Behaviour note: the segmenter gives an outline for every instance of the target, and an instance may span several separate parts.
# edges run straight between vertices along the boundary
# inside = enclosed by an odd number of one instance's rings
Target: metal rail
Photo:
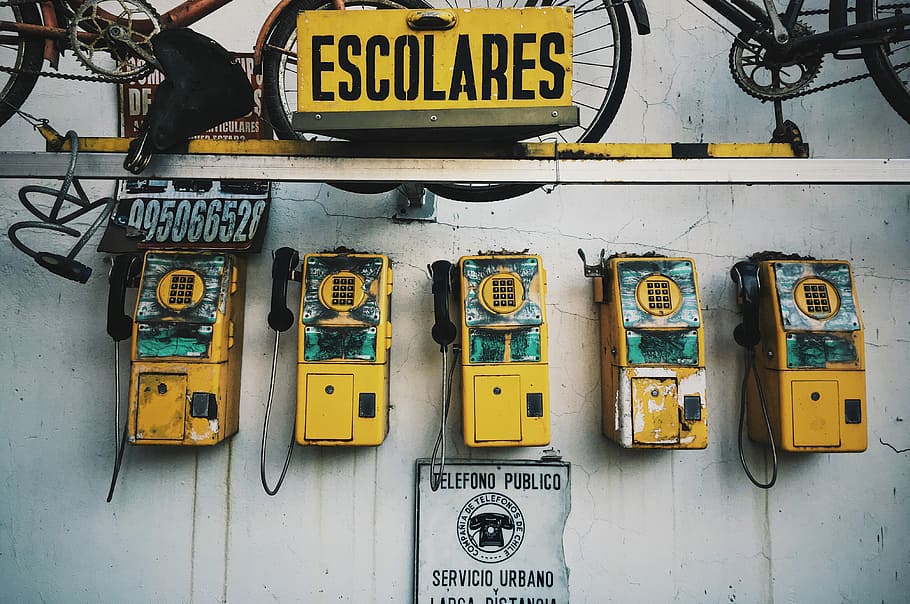
[[[141,178],[263,179],[287,182],[359,182],[591,184],[864,184],[893,185],[910,184],[910,159],[808,159],[794,156],[799,151],[788,144],[587,144],[521,143],[498,147],[461,145],[403,144],[373,145],[343,142],[250,141],[246,142],[192,141],[186,153],[155,156]],[[116,179],[133,177],[122,168],[128,139],[85,139],[80,139],[81,153],[75,176],[88,179]],[[61,178],[68,166],[69,152],[0,152],[0,178]]]

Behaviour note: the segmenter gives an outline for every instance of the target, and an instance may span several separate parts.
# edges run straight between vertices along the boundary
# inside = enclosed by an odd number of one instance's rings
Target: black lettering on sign
[[[435,89],[435,78],[434,74],[435,60],[435,38],[431,35],[427,35],[424,39],[423,61],[424,67],[424,100],[445,100],[445,91]]]
[[[357,100],[361,95],[361,76],[360,69],[353,63],[351,56],[361,56],[361,46],[359,37],[352,35],[345,35],[340,38],[338,43],[339,63],[339,67],[351,77],[350,83],[342,81],[339,85],[339,95],[342,100],[351,101]]]
[[[508,62],[508,42],[505,36],[501,34],[484,34],[482,40],[482,61],[481,84],[481,94],[482,100],[491,100],[493,96],[493,84],[496,83],[496,98],[500,100],[508,99],[508,92],[506,71]]]
[[[394,48],[394,67],[395,95],[396,99],[412,101],[417,98],[419,91],[419,41],[415,35],[405,35],[396,38]]]
[[[367,95],[370,100],[378,101],[387,100],[390,90],[390,84],[389,80],[384,78],[377,81],[376,72],[376,56],[389,56],[390,52],[390,45],[389,41],[386,37],[379,35],[374,35],[367,40],[366,47],[366,89]]]
[[[334,100],[334,93],[322,90],[322,73],[333,71],[334,64],[330,62],[321,61],[322,49],[323,46],[334,44],[334,36],[328,35],[317,35],[312,37],[312,96],[315,101],[329,101]]]
[[[470,48],[470,40],[468,34],[460,34],[458,38],[452,76],[451,84],[449,92],[449,100],[457,100],[463,90],[469,100],[476,100],[477,96],[476,85],[474,75],[472,58]]]
[[[554,75],[552,85],[545,80],[541,80],[539,89],[542,98],[557,99],[563,95],[565,82],[565,69],[553,59],[552,54],[565,55],[565,39],[559,32],[549,32],[542,35],[540,43],[541,48],[540,61],[540,67]]]
[[[533,90],[525,89],[523,80],[524,76],[524,71],[534,69],[535,65],[535,60],[524,57],[524,47],[535,42],[536,38],[536,34],[532,33],[516,33],[513,39],[513,69],[512,98],[518,100],[530,100],[535,98]]]

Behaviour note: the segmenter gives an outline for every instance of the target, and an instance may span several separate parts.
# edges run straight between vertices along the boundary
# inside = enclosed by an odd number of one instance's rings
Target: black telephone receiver
[[[139,258],[132,254],[123,254],[114,257],[109,279],[110,288],[108,301],[107,324],[107,331],[114,341],[118,342],[130,337],[132,330],[132,319],[124,310],[127,287],[132,284],[138,275]]]
[[[432,337],[440,346],[442,352],[455,340],[457,333],[457,328],[450,318],[449,309],[449,301],[451,290],[451,281],[453,264],[445,260],[437,260],[429,267],[433,281],[432,290],[434,298],[434,314],[435,322],[432,328]]]
[[[268,317],[268,323],[273,330],[280,332],[288,330],[294,324],[294,314],[287,306],[287,285],[292,271],[299,262],[299,253],[294,249],[287,247],[282,247],[275,251],[273,255],[271,307]]]
[[[761,338],[759,327],[759,303],[760,285],[757,265],[747,261],[742,261],[735,264],[731,270],[731,277],[737,285],[738,295],[741,300],[743,312],[743,322],[734,329],[734,339],[736,343],[746,348],[752,348],[760,342]]]

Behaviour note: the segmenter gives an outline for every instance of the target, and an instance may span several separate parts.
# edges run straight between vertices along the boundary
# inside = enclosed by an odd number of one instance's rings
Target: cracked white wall
[[[565,537],[572,602],[903,602],[910,591],[910,457],[880,443],[910,448],[910,314],[910,187],[820,186],[566,186],[499,203],[470,205],[440,200],[436,223],[395,223],[391,198],[348,194],[323,185],[278,184],[263,253],[249,262],[240,432],[228,443],[204,451],[130,447],[113,504],[104,503],[113,458],[113,347],[105,332],[106,262],[91,246],[80,257],[96,271],[86,286],[63,281],[41,269],[0,235],[0,372],[5,386],[0,413],[0,602],[410,601],[412,586],[413,461],[431,453],[439,407],[440,354],[430,337],[432,306],[426,264],[489,248],[530,249],[542,255],[548,274],[552,442],[573,465],[572,509]],[[752,487],[738,464],[735,427],[742,358],[731,336],[738,317],[729,267],[752,252],[768,249],[852,260],[866,332],[869,450],[863,454],[782,456],[779,483],[768,493]],[[391,432],[383,446],[371,450],[297,448],[285,485],[275,498],[265,496],[259,482],[259,446],[273,341],[267,325],[271,251],[283,245],[316,252],[339,245],[387,253],[394,263]],[[623,451],[601,436],[597,313],[575,249],[660,253],[695,258],[705,322],[710,440],[706,451]],[[720,29],[683,2],[649,5],[654,34],[634,38],[633,75],[623,108],[606,138],[611,141],[764,141],[769,137],[772,109],[746,97],[730,79],[726,65],[728,44]],[[910,133],[867,81],[784,104],[817,157],[908,157]],[[116,107],[111,87],[44,82],[25,108],[81,135],[113,135]],[[270,444],[270,471],[278,472],[292,416],[293,338],[283,338]],[[271,3],[245,1],[206,21],[202,30],[237,50],[251,47],[253,35],[237,25],[260,22]],[[461,444],[457,402],[448,422],[453,456],[535,459],[541,450],[469,450]],[[22,121],[0,128],[0,150],[42,149],[41,140]],[[0,225],[30,218],[16,200],[23,181],[0,181]],[[64,251],[72,240],[47,238],[44,247]],[[756,448],[748,447],[760,473],[766,469]],[[825,68],[839,78],[843,67],[829,60]],[[91,187],[99,195],[110,192],[110,182]]]

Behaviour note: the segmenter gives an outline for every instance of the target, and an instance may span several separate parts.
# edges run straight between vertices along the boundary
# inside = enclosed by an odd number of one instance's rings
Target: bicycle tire
[[[38,76],[29,74],[0,72],[0,126],[7,122],[23,104],[35,86]],[[32,71],[40,70],[43,60],[43,40],[33,37],[18,35],[16,44],[0,44],[0,64],[6,67]],[[0,20],[8,21],[11,14],[17,22],[37,25],[43,24],[36,4],[20,4],[0,9]],[[12,34],[16,32],[3,32]]]
[[[862,48],[862,54],[868,70],[879,91],[899,116],[910,124],[910,42],[905,41],[892,44],[869,45]],[[880,9],[878,0],[857,0],[857,22],[867,22],[893,15],[886,8]]]
[[[615,118],[624,96],[630,73],[632,42],[628,14],[622,5],[613,6],[610,0],[583,0],[575,6],[575,26],[573,46],[573,103],[580,109],[580,126],[531,139],[535,141],[578,142],[599,142]],[[464,202],[490,202],[513,198],[535,191],[540,186],[533,184],[501,184],[479,185],[455,183],[427,184],[428,189],[441,197]],[[442,2],[457,9],[475,1],[486,7],[494,5],[488,0],[430,0],[434,4]],[[590,63],[586,57],[593,52],[606,52],[611,54],[611,65]],[[516,9],[521,4],[537,6],[536,0],[514,0]],[[609,83],[602,84],[603,75],[595,72],[609,68]],[[594,38],[581,39],[595,32],[597,37],[596,45],[591,44]],[[503,0],[497,0],[494,6],[503,7]],[[551,4],[558,7],[564,2],[556,1]],[[598,21],[592,25],[585,23],[590,19]],[[592,67],[595,74],[588,75]],[[552,5],[544,2],[544,6]]]
[[[313,133],[296,132],[291,125],[291,117],[297,106],[296,98],[297,90],[296,69],[291,69],[291,56],[296,57],[296,37],[297,13],[303,10],[331,9],[331,0],[300,0],[289,5],[277,18],[274,26],[267,39],[263,57],[263,104],[269,121],[277,137],[284,140],[331,140]],[[345,0],[348,9],[417,8],[427,6],[418,0]],[[349,192],[374,194],[388,192],[398,187],[399,183],[367,183],[333,182],[332,186]],[[275,48],[281,48],[286,52],[277,52]]]

